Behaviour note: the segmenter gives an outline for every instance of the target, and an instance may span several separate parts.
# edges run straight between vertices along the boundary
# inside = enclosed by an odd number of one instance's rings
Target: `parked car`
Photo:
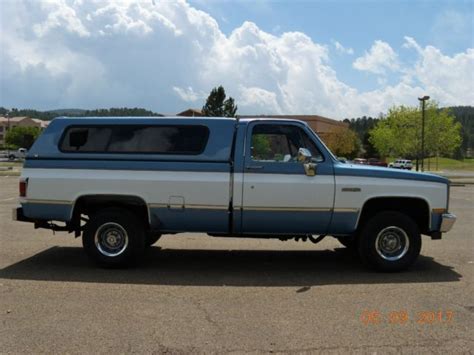
[[[25,158],[27,153],[27,149],[25,148],[19,148],[19,149],[15,151],[16,150],[5,151],[1,153],[2,157],[5,158],[6,158],[11,161],[17,160],[21,160]]]
[[[415,262],[420,252],[422,234],[438,239],[453,226],[456,217],[448,212],[449,180],[436,175],[345,164],[338,161],[306,123],[300,121],[220,118],[165,118],[60,118],[53,120],[33,145],[25,161],[19,183],[21,206],[13,209],[13,219],[33,223],[35,227],[69,232],[82,237],[83,246],[88,256],[100,265],[111,267],[127,265],[141,260],[146,248],[164,234],[174,235],[181,232],[202,232],[212,236],[226,237],[291,239],[318,242],[327,235],[335,237],[344,245],[357,251],[363,262],[378,270],[393,271],[405,269]]]
[[[355,164],[367,165],[367,159],[359,158],[355,158],[353,161],[354,165]]]
[[[383,162],[376,158],[369,158],[367,162],[368,165],[374,166],[387,167],[387,163]]]
[[[388,167],[393,168],[402,169],[411,170],[413,166],[411,160],[399,159],[394,162],[391,162],[388,166]]]

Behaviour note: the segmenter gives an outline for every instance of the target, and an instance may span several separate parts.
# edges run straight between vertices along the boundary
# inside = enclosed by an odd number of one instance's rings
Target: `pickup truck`
[[[336,237],[345,247],[354,249],[365,264],[380,271],[399,271],[412,265],[420,253],[422,234],[438,239],[453,226],[456,217],[448,212],[450,184],[448,180],[440,176],[376,167],[340,163],[305,122],[287,119],[181,118],[91,118],[56,118],[46,129],[29,150],[19,182],[20,206],[13,210],[13,220],[33,222],[35,227],[69,232],[82,237],[83,246],[88,256],[99,265],[107,267],[127,266],[141,260],[147,246],[157,241],[161,235],[185,232],[201,232],[220,237],[296,239],[317,242],[326,236]]]
[[[25,148],[19,148],[17,151],[13,150],[2,152],[0,155],[1,155],[11,161],[24,159],[27,153],[27,149]]]

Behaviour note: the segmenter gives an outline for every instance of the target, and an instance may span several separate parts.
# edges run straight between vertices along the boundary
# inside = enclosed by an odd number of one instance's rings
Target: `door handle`
[[[246,166],[246,169],[249,170],[255,170],[262,169],[265,167],[262,165],[253,165],[249,166]]]

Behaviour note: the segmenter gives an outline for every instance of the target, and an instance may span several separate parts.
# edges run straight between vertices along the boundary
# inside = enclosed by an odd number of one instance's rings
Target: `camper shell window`
[[[161,154],[198,155],[204,151],[209,137],[209,130],[206,126],[198,125],[155,125],[151,126],[139,125],[111,125],[107,126],[72,126],[67,128],[60,142],[59,147],[62,152],[75,153],[138,153]]]

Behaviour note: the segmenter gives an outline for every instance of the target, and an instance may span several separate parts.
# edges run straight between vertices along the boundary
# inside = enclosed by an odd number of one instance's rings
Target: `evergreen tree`
[[[232,97],[226,98],[226,94],[224,88],[221,86],[213,89],[207,99],[205,104],[202,109],[203,116],[216,117],[235,117],[237,107]]]

